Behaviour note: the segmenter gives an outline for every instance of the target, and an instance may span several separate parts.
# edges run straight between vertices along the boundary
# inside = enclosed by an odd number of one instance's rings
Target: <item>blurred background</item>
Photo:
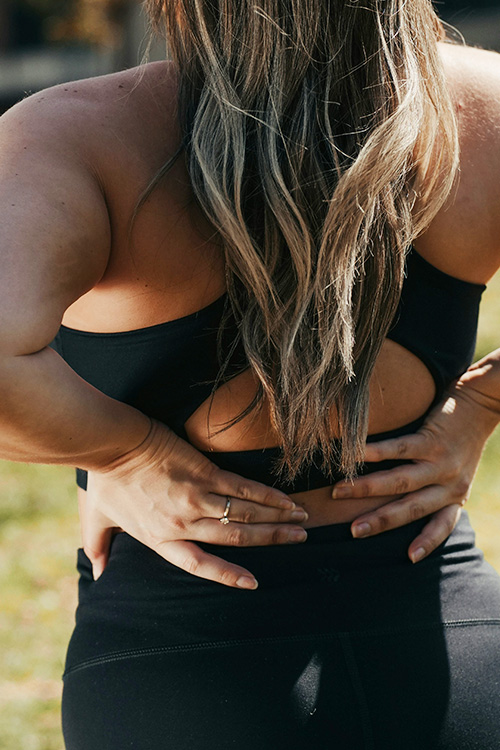
[[[102,74],[138,65],[145,48],[147,27],[139,0],[2,0],[0,7],[0,111],[10,106],[27,92],[32,92],[58,83]],[[164,46],[160,42],[152,51],[152,59],[164,57]]]
[[[0,462],[0,750],[63,750],[59,713],[61,682],[66,646],[72,629],[76,599],[75,550],[80,545],[73,470]],[[137,65],[141,60],[147,41],[147,27],[138,0],[0,0],[0,113],[28,94],[58,83],[99,75]],[[492,565],[500,572],[500,428],[487,446],[468,507],[479,545]],[[434,3],[442,18],[456,28],[470,45],[500,51],[500,0],[445,0]],[[477,357],[500,346],[500,277],[491,283],[483,299]],[[164,42],[158,41],[152,45],[150,59],[162,59],[165,55]]]

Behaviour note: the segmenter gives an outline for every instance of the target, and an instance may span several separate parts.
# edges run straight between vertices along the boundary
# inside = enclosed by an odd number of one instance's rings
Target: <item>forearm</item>
[[[66,464],[92,470],[104,468],[140,444],[147,437],[150,427],[150,420],[136,409],[106,396],[83,380],[49,347],[39,352],[22,356],[0,357],[0,458],[22,462]]]
[[[457,381],[452,392],[452,398],[457,396],[469,401],[475,408],[475,419],[480,421],[483,428],[489,432],[493,431],[500,421],[500,349],[497,349],[473,364]]]

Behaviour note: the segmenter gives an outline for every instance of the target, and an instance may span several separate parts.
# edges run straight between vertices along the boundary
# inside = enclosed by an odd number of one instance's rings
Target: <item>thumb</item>
[[[83,548],[92,565],[92,570],[94,581],[98,579],[103,572],[107,564],[109,555],[109,550],[114,528],[105,517],[100,514],[91,519],[87,517],[82,529],[83,544]]]

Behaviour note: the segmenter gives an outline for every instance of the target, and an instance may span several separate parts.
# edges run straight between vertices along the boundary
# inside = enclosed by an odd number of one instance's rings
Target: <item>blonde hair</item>
[[[429,0],[212,0],[145,0],[155,29],[164,31],[178,75],[178,116],[183,144],[141,197],[140,205],[184,150],[195,198],[221,238],[226,260],[228,296],[248,362],[259,381],[258,393],[248,408],[223,428],[245,417],[267,397],[272,421],[282,440],[282,456],[275,468],[290,480],[321,451],[326,473],[339,468],[348,477],[354,476],[362,459],[367,430],[370,375],[396,312],[404,278],[405,256],[415,238],[425,230],[450,193],[459,163],[456,121],[436,45],[444,30]],[[341,441],[334,441],[337,420]]]

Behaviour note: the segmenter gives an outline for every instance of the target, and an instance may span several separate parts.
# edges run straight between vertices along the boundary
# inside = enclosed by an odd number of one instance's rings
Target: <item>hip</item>
[[[243,642],[275,642],[335,638],[338,633],[365,634],[417,633],[430,628],[450,628],[463,624],[500,623],[500,577],[486,561],[478,547],[466,511],[450,537],[422,562],[412,565],[407,556],[407,548],[427,519],[365,539],[353,539],[348,523],[311,528],[307,541],[299,546],[234,548],[202,544],[203,549],[248,568],[260,580],[257,591],[240,590],[192,576],[169,563],[125,533],[114,536],[108,566],[98,581],[93,582],[90,563],[81,549],[78,554],[79,600],[75,629],[68,654],[67,668],[120,651],[139,649],[175,648]]]

